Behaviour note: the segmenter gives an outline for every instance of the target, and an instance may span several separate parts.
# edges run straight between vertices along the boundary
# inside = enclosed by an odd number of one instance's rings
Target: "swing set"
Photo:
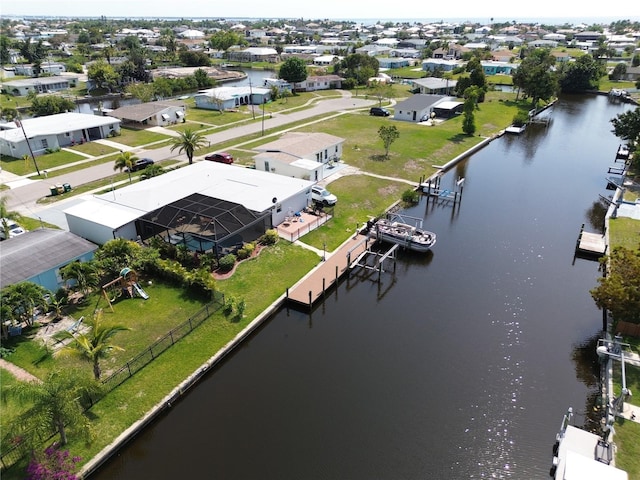
[[[133,298],[138,295],[145,299],[149,297],[139,286],[137,282],[137,275],[135,271],[126,267],[121,270],[119,277],[103,285],[102,288],[103,295],[107,302],[112,312],[113,312],[113,308],[112,303],[125,294],[128,298]]]

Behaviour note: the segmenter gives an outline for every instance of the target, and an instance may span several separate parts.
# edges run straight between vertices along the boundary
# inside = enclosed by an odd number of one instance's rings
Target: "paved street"
[[[103,164],[64,174],[53,178],[33,181],[22,177],[17,177],[7,172],[0,172],[0,180],[12,188],[3,194],[7,199],[7,208],[28,216],[66,228],[63,210],[80,200],[77,196],[48,205],[38,205],[37,200],[48,195],[53,184],[62,184],[67,183],[73,187],[114,175],[113,163]],[[350,110],[367,109],[378,102],[372,99],[354,98],[349,91],[341,91],[343,98],[318,101],[313,107],[296,111],[276,114],[261,121],[250,123],[206,135],[206,139],[213,145],[225,142],[248,135],[279,128],[278,135],[287,130],[286,125],[302,121],[306,119],[321,116],[325,119],[329,116],[342,114]],[[141,148],[132,150],[138,157],[143,156],[158,161],[170,159],[187,160],[186,155],[176,155],[176,151],[171,152],[169,147],[145,150]],[[256,119],[260,115],[256,111]]]

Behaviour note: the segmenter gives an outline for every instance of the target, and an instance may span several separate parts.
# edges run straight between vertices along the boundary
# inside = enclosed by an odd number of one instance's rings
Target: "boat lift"
[[[609,340],[599,339],[596,350],[598,357],[602,359],[606,358],[609,360],[619,360],[621,363],[621,370],[622,388],[621,393],[617,398],[613,396],[613,392],[609,392],[608,396],[610,400],[607,403],[608,411],[605,428],[607,432],[612,429],[616,416],[621,416],[622,414],[625,400],[632,396],[632,392],[628,389],[626,384],[625,365],[624,349],[630,347],[629,344],[621,342],[621,336],[616,336],[613,341]]]

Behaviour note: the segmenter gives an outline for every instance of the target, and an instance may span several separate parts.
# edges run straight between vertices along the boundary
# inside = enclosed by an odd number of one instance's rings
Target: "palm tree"
[[[117,332],[131,330],[123,325],[102,322],[102,311],[99,310],[92,321],[86,323],[91,327],[88,333],[78,333],[74,334],[68,331],[64,330],[59,333],[58,339],[70,338],[74,341],[57,352],[57,355],[79,357],[92,363],[94,378],[100,381],[101,373],[100,360],[107,358],[113,350],[124,350],[110,342],[112,338]]]
[[[97,394],[101,387],[86,376],[82,377],[71,371],[54,371],[43,381],[18,382],[4,390],[3,399],[14,398],[21,402],[34,405],[15,420],[9,428],[13,435],[20,438],[33,446],[43,438],[48,438],[53,431],[59,433],[61,445],[67,444],[67,427],[79,427],[83,433],[89,437],[89,424],[84,414],[84,409],[80,400],[87,395]]]
[[[180,133],[179,137],[174,138],[170,150],[173,151],[178,148],[178,154],[184,153],[188,156],[189,164],[193,164],[193,157],[196,150],[204,147],[207,143],[207,141],[203,135],[190,129],[186,129]]]
[[[96,266],[90,262],[85,262],[75,261],[63,267],[60,271],[63,279],[68,280],[76,280],[78,286],[86,298],[91,288],[97,286],[99,282],[99,277]]]
[[[135,163],[139,158],[131,154],[131,152],[121,152],[118,156],[115,161],[114,167],[114,171],[118,169],[121,173],[123,169],[126,170],[128,174],[130,184],[132,181],[131,176],[131,172]]]
[[[11,218],[13,214],[8,210],[6,205],[7,203],[7,197],[1,195],[0,200],[0,220],[1,224],[0,227],[4,232],[4,238],[9,238],[10,234],[8,224],[5,219]]]

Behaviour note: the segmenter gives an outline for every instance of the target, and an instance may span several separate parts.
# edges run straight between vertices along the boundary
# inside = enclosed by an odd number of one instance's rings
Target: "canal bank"
[[[107,461],[155,420],[170,409],[213,369],[248,338],[276,312],[284,306],[287,301],[293,301],[311,308],[320,297],[324,297],[331,288],[335,287],[343,276],[349,272],[350,260],[355,259],[366,248],[365,237],[359,235],[357,228],[352,236],[348,237],[334,252],[323,252],[318,265],[311,270],[301,279],[270,305],[226,345],[190,375],[160,401],[139,420],[133,424],[82,467],[79,473],[80,478],[86,478],[95,472]],[[493,136],[486,139],[456,157],[441,167],[440,175],[504,134],[504,130]],[[401,202],[395,202],[388,209],[397,209]],[[302,293],[295,293],[299,289]]]
[[[602,161],[599,144],[586,146],[567,135],[567,129],[578,128],[587,139],[585,119],[603,118],[589,127],[601,133],[611,115],[609,105],[571,100],[561,109],[552,129],[533,129],[519,137],[502,137],[455,166],[443,181],[468,178],[461,210],[421,202],[408,214],[425,217],[430,229],[438,233],[438,245],[430,255],[402,255],[396,276],[384,276],[380,284],[353,276],[344,280],[312,313],[281,309],[223,363],[158,422],[154,422],[99,472],[97,478],[134,478],[142,474],[165,478],[185,473],[233,478],[256,478],[267,474],[281,478],[470,478],[481,476],[539,478],[548,474],[549,442],[557,430],[557,414],[571,404],[582,404],[592,390],[587,366],[574,364],[583,342],[599,331],[600,315],[587,295],[598,274],[596,263],[579,261],[571,265],[577,227],[602,188]],[[557,185],[548,181],[560,171],[572,172],[571,182],[563,182],[563,196],[572,202],[557,202]],[[187,455],[183,462],[175,462],[176,447]]]

